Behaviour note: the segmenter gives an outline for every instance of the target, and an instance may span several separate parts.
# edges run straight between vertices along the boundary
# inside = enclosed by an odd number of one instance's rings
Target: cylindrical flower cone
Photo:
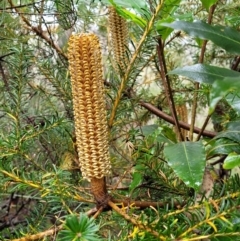
[[[115,7],[109,7],[109,24],[111,43],[112,47],[114,56],[114,61],[115,61],[114,65],[117,70],[123,72],[126,68],[128,60],[127,57],[126,50],[127,52],[128,38],[128,29],[126,20],[120,16],[118,14],[114,8]]]
[[[72,35],[69,40],[68,54],[69,62],[69,69],[71,77],[73,104],[77,148],[79,157],[80,166],[83,177],[84,177],[91,181],[92,189],[93,194],[98,203],[104,202],[107,196],[106,189],[105,178],[109,173],[111,168],[109,155],[108,134],[107,118],[102,67],[102,61],[101,50],[98,37],[93,34],[81,34],[79,35]]]

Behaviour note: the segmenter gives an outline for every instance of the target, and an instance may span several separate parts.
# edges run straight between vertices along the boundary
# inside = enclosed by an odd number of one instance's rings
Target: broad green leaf
[[[214,111],[215,107],[219,100],[220,100],[224,97],[229,93],[231,92],[234,93],[239,93],[240,87],[240,75],[239,77],[235,77],[231,78],[229,77],[219,80],[217,80],[213,83],[211,92],[210,93],[210,104],[209,113],[211,113]]]
[[[169,72],[168,74],[175,74],[184,76],[194,80],[201,83],[212,84],[213,84],[213,82],[217,80],[221,80],[227,77],[233,78],[236,77],[240,78],[240,73],[232,70],[227,69],[214,66],[212,66],[204,64],[196,64],[196,65],[181,67],[182,68],[177,68]]]
[[[182,142],[170,146],[166,146],[164,150],[164,154],[168,161],[169,166],[171,166],[181,180],[182,179],[185,183],[185,184],[197,190],[200,188],[202,181],[206,161],[205,160],[205,150],[202,142]]]
[[[240,33],[236,30],[232,28],[228,27],[218,26],[212,26],[204,22],[200,21],[190,22],[180,21],[176,21],[172,23],[164,23],[161,25],[175,29],[184,31],[190,35],[201,39],[211,40],[212,42],[226,50],[226,51],[237,54],[240,54]]]
[[[201,0],[203,6],[204,6],[208,11],[210,7],[215,4],[218,0]]]
[[[236,142],[240,143],[240,123],[239,121],[235,121],[233,122],[229,122],[226,128],[226,130],[221,132],[215,137],[216,139],[221,138],[227,138]]]
[[[233,169],[235,167],[240,166],[240,155],[238,155],[235,153],[230,153],[226,159],[225,160],[223,166],[224,169]]]
[[[210,158],[216,155],[222,154],[223,155],[227,155],[232,152],[240,153],[239,143],[233,141],[226,138],[220,138],[218,139],[214,139],[210,141],[208,146],[207,149],[207,157]]]

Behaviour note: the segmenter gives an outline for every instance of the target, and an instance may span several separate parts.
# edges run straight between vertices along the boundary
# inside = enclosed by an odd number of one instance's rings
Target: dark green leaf
[[[233,169],[235,167],[240,166],[240,155],[238,155],[235,153],[230,153],[226,159],[225,160],[223,166],[224,169]]]
[[[168,159],[168,163],[173,169],[179,177],[181,179],[185,182],[185,184],[197,190],[199,189],[201,185],[206,161],[205,160],[205,150],[202,142],[183,142],[165,147],[164,152],[165,157]]]
[[[173,129],[166,126],[163,126],[159,128],[159,132],[156,136],[156,141],[160,142],[169,143],[167,144],[172,144],[177,142],[176,134],[173,130]]]
[[[236,121],[237,122],[229,122],[225,131],[219,133],[215,138],[227,138],[234,141],[239,143],[240,141],[240,122]]]
[[[228,93],[226,97],[225,98],[230,106],[238,113],[239,116],[240,114],[240,101],[239,90],[238,92],[232,93]]]
[[[167,17],[169,18],[159,20],[158,22],[157,20],[156,26],[157,32],[158,30],[159,36],[160,34],[163,40],[164,38],[164,40],[170,35],[173,30],[171,28],[165,27],[161,25],[164,22],[172,22],[174,19],[171,17]]]
[[[184,76],[194,80],[201,83],[211,84],[215,81],[224,79],[225,77],[236,78],[234,77],[240,78],[240,73],[235,71],[223,68],[208,65],[204,64],[196,64],[196,65],[181,67],[183,68],[177,68],[169,72],[169,74],[175,74]]]
[[[204,22],[200,21],[190,22],[180,21],[176,21],[172,23],[164,23],[161,25],[168,27],[179,30],[182,30],[194,37],[196,37],[202,39],[210,40],[227,51],[232,53],[239,54],[240,54],[240,33],[236,30],[232,28],[228,27],[218,26],[212,26]]]
[[[240,89],[240,75],[239,77],[235,77],[231,78],[229,77],[219,80],[217,80],[213,83],[211,92],[210,93],[210,107],[209,111],[210,113],[215,110],[214,109],[219,100],[226,96],[229,92],[238,93]],[[236,73],[238,73],[237,71]]]
[[[227,155],[232,152],[240,153],[239,143],[235,142],[232,141],[226,138],[220,138],[218,139],[214,139],[209,142],[209,144],[208,148],[207,155],[208,158],[212,157],[216,155],[223,154]]]
[[[151,125],[148,125],[141,127],[142,134],[146,137],[152,134],[157,130],[159,126],[155,124]]]
[[[176,135],[174,131],[170,128],[166,126],[163,126],[159,127],[158,125],[152,124],[154,125],[149,125],[141,127],[141,131],[145,137],[147,137],[151,135],[154,135],[155,140],[158,142],[162,142],[170,144],[176,143],[177,142],[176,137]]]

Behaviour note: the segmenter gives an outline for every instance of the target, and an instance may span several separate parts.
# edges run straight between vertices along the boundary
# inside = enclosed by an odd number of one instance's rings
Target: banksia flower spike
[[[115,9],[113,7],[109,7],[109,24],[110,34],[111,44],[113,49],[115,64],[118,66],[114,66],[118,69],[120,68],[121,72],[122,70],[123,72],[127,65],[127,56],[126,54],[128,42],[128,31],[127,24],[126,20],[119,16]]]
[[[77,148],[79,157],[80,166],[83,177],[84,177],[91,181],[93,195],[94,195],[97,202],[104,202],[107,194],[105,181],[104,177],[108,175],[111,167],[109,155],[108,134],[106,107],[104,93],[104,85],[103,80],[101,50],[98,38],[95,34],[81,34],[79,35],[72,35],[69,40],[68,56],[69,60],[69,69],[71,77],[74,115]]]

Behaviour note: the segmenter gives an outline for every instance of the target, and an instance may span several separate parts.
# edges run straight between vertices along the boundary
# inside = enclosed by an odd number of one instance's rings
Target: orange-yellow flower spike
[[[71,77],[73,104],[75,127],[76,137],[76,141],[80,164],[80,166],[83,176],[88,179],[97,178],[99,179],[109,174],[111,168],[109,155],[108,136],[107,118],[106,109],[102,68],[102,61],[101,50],[98,37],[93,34],[82,34],[78,35],[72,35],[69,40],[68,54],[69,62],[69,69]]]
[[[114,60],[117,62],[114,64],[119,66],[114,66],[120,68],[122,72],[126,69],[127,63],[127,55],[126,53],[128,41],[128,29],[126,20],[120,16],[118,14],[114,8],[115,7],[109,7],[109,25],[110,31],[111,43],[113,50],[114,56]]]

